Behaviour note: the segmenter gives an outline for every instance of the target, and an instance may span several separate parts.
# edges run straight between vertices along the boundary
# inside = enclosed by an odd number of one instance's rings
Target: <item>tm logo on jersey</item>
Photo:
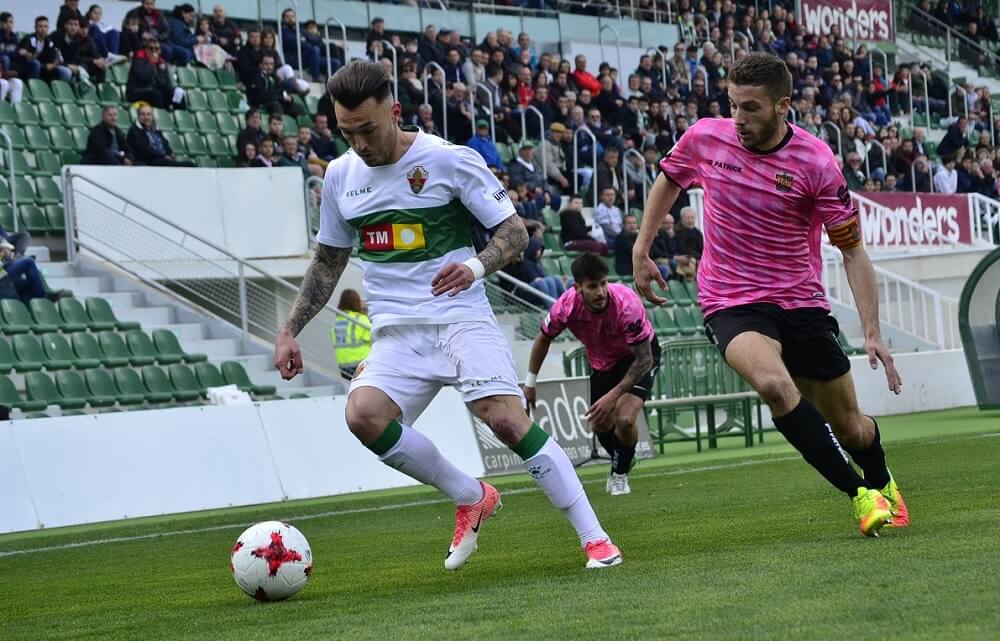
[[[363,250],[372,251],[407,250],[412,249],[421,249],[426,247],[426,242],[422,224],[417,223],[411,224],[386,224],[365,226],[361,228],[360,233]]]

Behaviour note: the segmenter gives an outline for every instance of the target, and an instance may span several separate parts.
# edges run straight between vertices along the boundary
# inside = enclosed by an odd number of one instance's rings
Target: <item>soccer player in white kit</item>
[[[351,383],[345,416],[352,433],[384,463],[421,482],[436,487],[456,503],[456,525],[444,568],[460,569],[476,549],[481,524],[502,505],[496,488],[461,471],[444,458],[429,439],[410,427],[445,383],[458,388],[471,411],[524,460],[525,468],[576,530],[590,569],[621,564],[621,553],[601,527],[566,452],[526,415],[512,354],[488,303],[482,279],[521,255],[528,242],[527,232],[503,187],[474,150],[398,124],[402,106],[391,97],[389,76],[381,64],[357,60],[340,69],[328,82],[339,125],[352,150],[330,163],[324,179],[318,247],[288,318],[275,343],[275,365],[287,381],[302,371],[302,356],[295,337],[329,300],[355,246],[364,268],[364,284],[372,322],[373,348]],[[473,216],[494,233],[488,245],[476,256],[471,239]]]

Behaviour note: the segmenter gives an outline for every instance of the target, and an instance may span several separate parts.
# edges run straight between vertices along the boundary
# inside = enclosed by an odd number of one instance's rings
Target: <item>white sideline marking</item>
[[[202,533],[241,528],[245,528],[252,524],[244,522],[183,530],[168,531],[138,535],[81,541],[49,546],[16,550],[0,551],[0,558],[87,547],[107,544],[131,542],[190,534]],[[386,505],[335,510],[319,513],[274,519],[293,523],[303,521],[347,515],[378,512],[448,503],[450,499],[428,499]],[[674,470],[632,474],[632,478],[650,478],[720,470],[797,459],[797,455],[744,460],[739,462]],[[537,486],[533,486],[503,491],[503,495],[532,493],[541,491]],[[583,480],[584,484],[605,484],[604,478]]]

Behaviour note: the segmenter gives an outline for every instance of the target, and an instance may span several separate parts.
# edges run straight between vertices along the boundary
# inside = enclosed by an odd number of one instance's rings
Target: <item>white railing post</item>
[[[75,230],[75,203],[71,186],[73,175],[70,170],[70,166],[63,166],[61,172],[63,180],[63,204],[65,236],[67,262],[74,263],[76,259]]]
[[[605,30],[611,31],[615,37],[615,44],[617,52],[617,56],[619,79],[623,78],[624,71],[622,67],[620,36],[618,31],[613,26],[606,24],[602,24],[599,30],[599,42],[602,61],[607,59],[604,55],[604,51],[603,34]]]
[[[325,36],[324,40],[326,51],[328,79],[332,74],[332,69],[329,28],[331,23],[337,23],[341,29],[342,39],[342,47],[344,54],[344,60],[341,62],[346,65],[349,57],[347,51],[348,47],[346,26],[342,21],[335,17],[329,17],[325,23]]]
[[[629,215],[630,207],[628,192],[628,177],[627,158],[631,156],[635,156],[639,158],[642,163],[643,178],[642,180],[643,198],[641,202],[643,209],[648,195],[647,186],[645,178],[645,159],[636,149],[628,149],[621,154],[622,158],[623,186],[624,211],[622,215]]]
[[[662,91],[666,89],[667,85],[667,62],[665,56],[665,54],[656,47],[649,47],[645,50],[644,55],[648,55],[652,52],[651,58],[655,64],[656,56],[659,56],[662,65],[661,70],[661,81],[660,90]],[[619,69],[619,78],[621,78],[623,72]],[[627,79],[627,74],[624,75]]]
[[[11,201],[13,222],[13,231],[16,233],[19,229],[19,220],[16,190],[16,175],[14,167],[13,154],[13,147],[12,140],[4,129],[0,127],[0,136],[4,140],[7,150],[7,159],[8,171],[9,189]]]
[[[299,78],[302,76],[303,64],[301,46],[301,36],[298,5],[297,0],[287,0],[291,4],[296,16],[295,25],[297,44]],[[282,21],[281,16],[282,12],[281,5],[284,0],[275,0],[276,19],[278,24],[277,33],[279,51],[284,61],[284,55],[282,29]],[[258,11],[260,5],[258,1]]]
[[[247,310],[247,293],[245,273],[245,264],[243,260],[239,260],[238,267],[239,308],[241,329],[243,335],[243,339],[247,340],[249,322]]]
[[[597,146],[598,142],[595,134],[591,131],[587,125],[582,125],[575,130],[573,136],[574,172],[574,193],[579,194],[578,183],[578,172],[579,168],[578,159],[578,135],[582,132],[591,138],[592,142],[593,158],[593,173],[591,177],[591,182],[594,199],[594,207],[596,208],[598,202],[597,185],[597,175],[598,165]]]
[[[428,81],[431,68],[435,68],[440,71],[445,78],[444,84],[441,88],[442,100],[442,109],[443,137],[446,141],[448,138],[447,106],[447,80],[444,69],[438,64],[432,61],[425,64],[422,76],[422,80],[424,92],[424,103],[429,105],[428,96]]]
[[[398,56],[397,51],[390,41],[386,40],[380,40],[379,43],[383,48],[383,56],[386,46],[390,52],[391,50],[393,67],[393,90],[394,100],[399,101],[398,84],[399,69],[398,66]]]

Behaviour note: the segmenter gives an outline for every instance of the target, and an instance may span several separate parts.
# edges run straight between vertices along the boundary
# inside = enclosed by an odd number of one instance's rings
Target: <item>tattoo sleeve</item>
[[[645,341],[632,347],[634,359],[633,363],[627,371],[621,382],[616,386],[621,393],[627,392],[648,373],[653,364],[652,353],[649,341]]]
[[[495,228],[491,239],[487,245],[477,256],[485,268],[485,273],[490,274],[502,268],[520,256],[527,247],[529,238],[525,225],[517,214],[513,214]]]
[[[317,248],[313,259],[306,271],[299,291],[284,327],[290,331],[296,337],[310,320],[327,304],[333,293],[336,285],[349,260],[352,248],[339,248],[320,244]]]

